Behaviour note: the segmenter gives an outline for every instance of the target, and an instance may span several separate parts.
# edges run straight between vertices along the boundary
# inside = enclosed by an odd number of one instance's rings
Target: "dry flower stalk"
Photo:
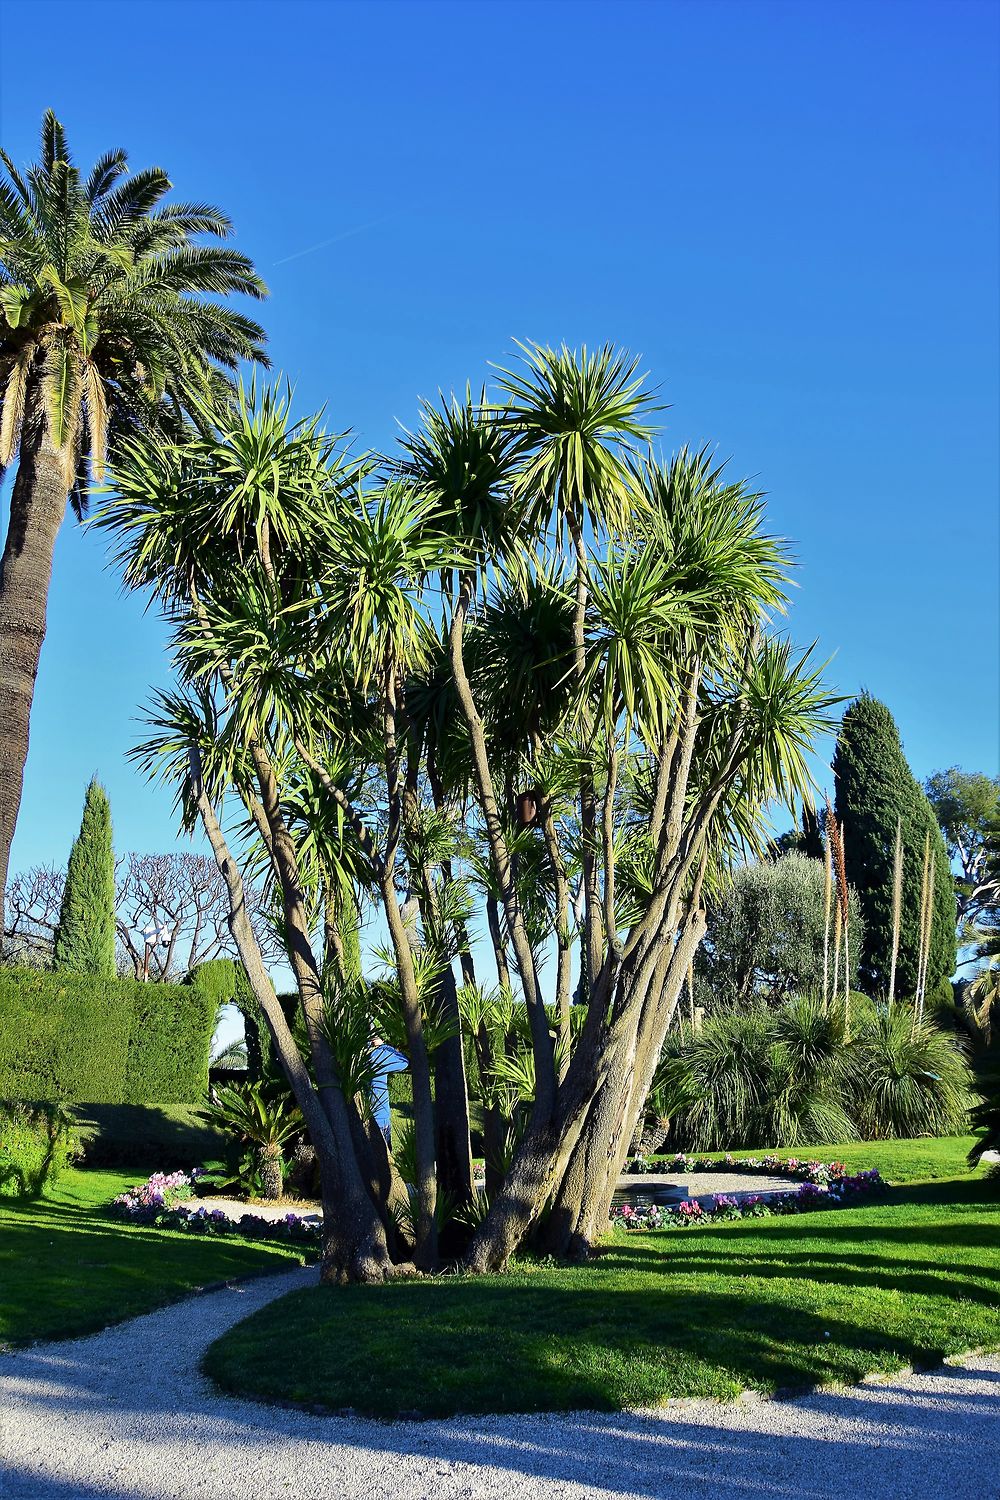
[[[901,822],[901,815],[897,820],[897,829],[894,852],[892,910],[892,945],[888,999],[891,1007],[894,999],[895,981],[900,937],[903,881],[903,848]]]

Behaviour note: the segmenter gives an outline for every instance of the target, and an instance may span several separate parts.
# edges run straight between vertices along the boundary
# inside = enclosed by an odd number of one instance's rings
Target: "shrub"
[[[843,822],[847,878],[858,894],[865,926],[862,950],[862,984],[871,994],[887,994],[891,959],[893,861],[898,822],[901,826],[904,850],[902,918],[895,994],[911,997],[916,991],[919,938],[921,885],[926,835],[930,833],[933,864],[933,923],[927,989],[954,972],[956,964],[956,903],[954,883],[944,840],[931,804],[906,762],[897,726],[887,707],[868,695],[861,695],[845,712],[833,762],[837,816]]]
[[[710,910],[705,942],[698,961],[698,971],[713,1001],[722,1005],[745,1004],[760,996],[776,998],[822,989],[825,928],[824,867],[822,862],[793,851],[774,861],[769,860],[741,867]],[[852,982],[856,974],[860,944],[861,922],[856,894],[850,892]],[[832,988],[832,953],[829,974]]]
[[[78,1123],[74,1115],[58,1104],[16,1101],[0,1104],[0,1197],[37,1198],[47,1184],[54,1182],[65,1168],[79,1153],[81,1143]]]
[[[699,1151],[734,1146],[793,1145],[816,1139],[848,1140],[857,1133],[842,1103],[843,1012],[834,1006],[827,1015],[818,1000],[794,999],[775,1012],[759,1004],[744,1010],[724,1010],[706,1019],[700,1032],[675,1049],[675,1063],[664,1066],[662,1084],[663,1101],[674,1120],[673,1138]]]
[[[759,1004],[748,1009],[722,1011],[706,1019],[700,1032],[681,1041],[671,1037],[659,1073],[662,1094],[672,1118],[672,1140],[696,1150],[795,1145],[810,1140],[847,1140],[953,1134],[962,1130],[971,1101],[971,1073],[958,1040],[926,1020],[914,1026],[912,1007],[896,1006],[889,1012],[861,996],[852,996],[850,1041],[845,1042],[843,1009],[835,1006],[826,1013],[818,1000],[794,998],[775,1011]]]
[[[111,979],[115,974],[116,927],[115,922],[115,875],[110,807],[106,791],[94,777],[87,788],[80,831],[71,848],[59,920],[54,939],[54,961],[57,970],[84,975],[99,975]]]
[[[191,1102],[204,1096],[207,1086],[208,1055],[215,1014],[214,1002],[196,985],[165,985],[91,975],[0,969],[0,1099],[62,1099],[85,1104]]]
[[[237,993],[237,967],[232,959],[218,958],[200,963],[191,974],[191,983],[209,999],[216,1008],[235,1001]]]
[[[851,1044],[846,1089],[850,1107],[864,1140],[958,1134],[966,1125],[968,1112],[973,1103],[972,1077],[959,1040],[927,1020],[914,1024],[912,1006],[896,1005],[889,1011],[877,1009],[864,1021]]]
[[[296,1105],[285,1097],[270,1097],[262,1083],[249,1083],[244,1085],[218,1089],[215,1098],[204,1112],[208,1121],[239,1144],[248,1148],[244,1171],[254,1169],[259,1176],[263,1197],[280,1200],[283,1192],[283,1148],[303,1131],[303,1121]]]
[[[978,1088],[982,1098],[972,1111],[971,1122],[979,1137],[969,1155],[970,1164],[977,1165],[985,1151],[1000,1152],[1000,1066],[990,1070],[979,1082]],[[991,1175],[1000,1175],[1000,1163],[994,1163],[991,1169]]]

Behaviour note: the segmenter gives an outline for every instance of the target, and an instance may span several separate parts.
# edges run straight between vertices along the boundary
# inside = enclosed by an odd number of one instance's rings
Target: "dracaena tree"
[[[48,110],[43,119],[39,160],[24,172],[1,150],[0,199],[0,473],[17,462],[0,571],[0,893],[6,884],[10,850],[20,804],[34,687],[44,635],[55,541],[69,500],[78,517],[85,513],[89,478],[102,481],[109,452],[124,434],[167,434],[198,395],[224,393],[230,372],[244,359],[263,361],[263,331],[256,323],[220,300],[234,293],[260,298],[266,291],[247,256],[219,244],[198,242],[226,238],[233,227],[224,213],[206,203],[164,202],[172,183],[158,166],[128,175],[126,154],[118,148],[103,155],[85,177],[73,162],[61,122]]]
[[[786,552],[763,528],[763,500],[701,455],[683,451],[667,464],[639,453],[651,400],[627,356],[528,349],[523,370],[503,376],[496,399],[463,397],[424,410],[420,429],[376,469],[351,467],[312,423],[296,423],[272,397],[242,393],[239,412],[200,436],[151,454],[136,444],[118,467],[119,497],[99,519],[117,533],[127,581],[158,591],[174,622],[179,690],[158,700],[139,760],[174,781],[185,821],[203,823],[230,891],[233,935],[318,1154],[323,1184],[325,1278],[375,1280],[456,1259],[473,1271],[499,1270],[525,1242],[584,1256],[606,1226],[609,1200],[705,922],[704,897],[737,850],[760,848],[764,805],[809,794],[805,755],[831,704],[814,665],[766,627],[786,597]],[[263,880],[277,893],[302,1012],[297,1041],[278,1003],[245,914],[246,884]],[[389,1150],[370,1118],[370,1043],[377,1032],[406,1050],[413,1075],[414,1129]],[[444,1059],[458,1041],[479,1064],[487,1155],[486,1193],[471,1184],[467,1074]],[[373,909],[389,941],[362,963],[356,923]],[[251,461],[270,429],[268,467]]]

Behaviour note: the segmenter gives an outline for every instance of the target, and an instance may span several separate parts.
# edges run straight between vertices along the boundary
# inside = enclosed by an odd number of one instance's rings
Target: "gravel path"
[[[833,1500],[1000,1500],[1000,1359],[980,1357],[926,1375],[908,1375],[787,1403],[748,1399],[729,1407],[706,1401],[678,1401],[660,1413],[517,1416],[392,1423],[312,1414],[222,1397],[197,1372],[203,1349],[224,1330],[279,1295],[312,1282],[315,1270],[296,1270],[204,1295],[80,1340],[40,1345],[0,1357],[0,1494],[7,1500],[270,1500],[285,1495],[298,1500],[571,1500],[756,1500]]]
[[[698,1200],[704,1204],[717,1194],[741,1198],[754,1194],[768,1195],[793,1191],[799,1186],[798,1180],[785,1176],[770,1176],[758,1173],[709,1171],[711,1172],[681,1172],[625,1174],[620,1178],[620,1185],[640,1190],[644,1187],[667,1185],[676,1187],[682,1191],[685,1198]]]

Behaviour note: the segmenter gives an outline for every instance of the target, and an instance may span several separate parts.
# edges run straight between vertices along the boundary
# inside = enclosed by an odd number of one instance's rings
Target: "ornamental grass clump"
[[[880,1006],[857,994],[852,997],[852,1035],[847,1038],[844,1003],[797,996],[776,1010],[759,1004],[743,1010],[724,1010],[707,1018],[697,1034],[669,1038],[658,1077],[671,1119],[672,1140],[697,1152],[780,1144],[785,1147],[816,1140],[845,1141],[962,1133],[974,1100],[972,1076],[960,1037],[914,1015],[912,1005]]]
[[[926,1019],[915,1019],[911,1003],[884,1009],[872,1008],[850,1048],[845,1076],[845,1100],[862,1138],[871,1140],[959,1134],[967,1126],[969,1111],[974,1106],[973,1079],[960,1039]]]
[[[776,1012],[761,1003],[742,1010],[722,1011],[706,1019],[700,1032],[670,1043],[662,1072],[662,1092],[667,1096],[675,1139],[696,1150],[781,1144],[788,1147],[810,1140],[852,1140],[858,1133],[843,1102],[844,1050],[844,1006],[833,1001],[825,1008],[819,999],[793,998]]]

